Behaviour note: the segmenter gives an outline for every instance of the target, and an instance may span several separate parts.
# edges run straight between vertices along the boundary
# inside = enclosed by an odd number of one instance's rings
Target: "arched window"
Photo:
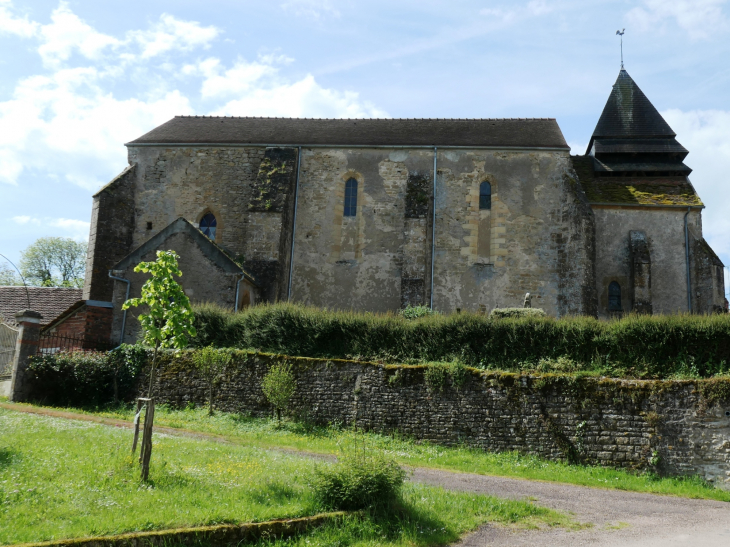
[[[622,311],[621,300],[621,287],[616,281],[612,281],[608,287],[608,311]]]
[[[345,187],[344,210],[344,216],[356,216],[357,202],[358,181],[354,178],[350,178],[346,183]]]
[[[217,222],[215,216],[209,212],[204,215],[200,220],[199,227],[203,234],[212,240],[215,240],[216,234],[216,230]]]
[[[491,210],[491,193],[492,195],[491,186],[489,182],[485,181],[480,184],[479,207],[480,210]]]

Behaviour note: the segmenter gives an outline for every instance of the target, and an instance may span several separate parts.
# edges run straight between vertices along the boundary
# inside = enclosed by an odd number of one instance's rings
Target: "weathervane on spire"
[[[620,31],[618,29],[615,34],[621,36],[621,68],[623,71],[624,67],[623,56],[622,41],[625,29],[625,28]]]

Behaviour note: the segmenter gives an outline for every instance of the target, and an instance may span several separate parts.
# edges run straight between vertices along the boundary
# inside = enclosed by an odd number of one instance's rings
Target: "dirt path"
[[[579,531],[552,530],[540,531],[517,531],[488,525],[463,538],[458,547],[505,546],[549,546],[674,547],[730,547],[730,503],[590,488],[563,484],[470,474],[415,467],[411,480],[422,483],[441,486],[447,489],[475,492],[513,499],[529,499],[540,505],[571,514],[577,521],[594,524],[592,528]],[[9,403],[0,403],[0,408],[55,417],[88,421],[116,427],[131,428],[131,423],[126,421]],[[164,427],[155,427],[155,431],[170,435],[191,437],[226,443],[232,442],[223,436]],[[288,452],[310,457],[328,457],[317,454],[284,450]]]

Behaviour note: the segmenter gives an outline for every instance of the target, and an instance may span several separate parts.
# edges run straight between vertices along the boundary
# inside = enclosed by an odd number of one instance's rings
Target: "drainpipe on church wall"
[[[434,146],[433,173],[433,181],[432,198],[433,202],[432,219],[432,238],[431,261],[430,290],[430,309],[433,310],[434,304],[434,297],[433,293],[434,289],[434,273],[435,251],[436,208],[436,193],[437,171],[437,155],[438,149]]]
[[[245,274],[242,273],[241,276],[237,282],[236,287],[235,298],[234,312],[235,314],[238,310],[239,303],[240,285],[241,281],[243,281]]]
[[[291,301],[291,294],[293,274],[293,267],[294,251],[296,228],[296,223],[298,199],[298,191],[300,175],[301,159],[302,147],[298,146],[297,163],[297,170],[295,184],[294,209],[292,224],[292,237],[290,257],[290,262],[287,301]]]
[[[114,276],[111,269],[108,273],[109,278],[126,283],[127,285],[125,300],[125,302],[129,299],[130,289],[131,282],[128,280],[121,277]],[[127,310],[123,310],[121,333],[119,345],[121,345],[124,341],[126,320]]]
[[[687,300],[688,312],[692,313],[691,290],[690,265],[689,252],[688,222],[688,216],[691,210],[691,207],[688,207],[686,212],[684,216],[684,226],[685,244],[686,266],[687,290]]]

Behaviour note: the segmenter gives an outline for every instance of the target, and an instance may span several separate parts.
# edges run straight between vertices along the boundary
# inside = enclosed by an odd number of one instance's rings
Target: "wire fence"
[[[100,340],[88,337],[76,337],[53,335],[41,335],[38,347],[38,355],[45,355],[54,354],[63,351],[107,351],[111,349],[111,345],[108,341]]]

